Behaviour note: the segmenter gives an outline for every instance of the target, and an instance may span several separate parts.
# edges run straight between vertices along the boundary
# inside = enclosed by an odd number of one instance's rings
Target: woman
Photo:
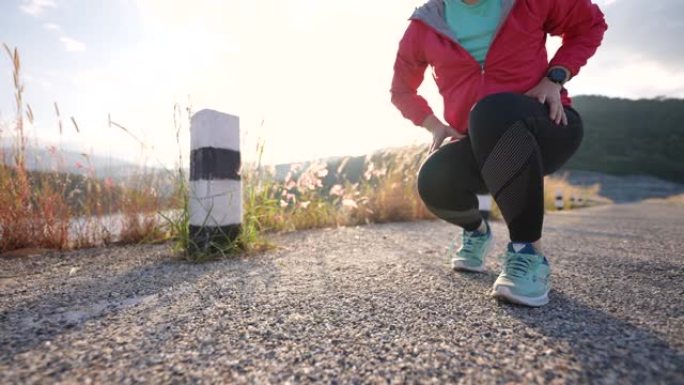
[[[575,76],[599,46],[607,26],[601,10],[589,0],[430,0],[415,11],[400,44],[395,64],[391,91],[393,103],[407,119],[431,132],[433,137],[430,155],[421,168],[418,179],[419,192],[427,207],[440,218],[463,228],[461,249],[450,251],[454,270],[480,272],[484,270],[485,258],[492,244],[492,232],[478,210],[476,194],[489,192],[495,199],[508,226],[510,238],[501,272],[493,287],[492,296],[528,306],[542,306],[548,302],[550,268],[541,246],[543,215],[543,176],[558,170],[580,146],[583,129],[579,114],[573,108],[563,84]],[[434,79],[444,100],[444,123],[435,116],[425,99],[416,93],[428,65],[432,67]],[[563,44],[549,63],[545,46],[547,34],[563,36]],[[446,138],[452,138],[447,144],[440,146]]]

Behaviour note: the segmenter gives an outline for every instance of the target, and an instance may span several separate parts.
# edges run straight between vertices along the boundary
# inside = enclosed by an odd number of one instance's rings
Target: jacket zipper
[[[481,66],[481,74],[484,75],[485,71],[485,67],[487,63],[487,58],[488,58],[496,40],[500,34],[500,32],[508,21],[514,7],[516,3],[516,0],[512,0],[511,4],[508,8],[501,22],[497,27],[494,33],[494,37],[493,37],[483,63]]]

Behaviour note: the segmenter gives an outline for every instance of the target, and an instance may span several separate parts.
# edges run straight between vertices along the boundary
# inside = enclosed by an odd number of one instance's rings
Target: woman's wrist
[[[421,126],[431,132],[434,132],[436,128],[444,126],[444,125],[434,114],[430,114],[423,122]]]
[[[570,80],[572,76],[571,72],[565,67],[558,65],[549,67],[545,76],[554,82],[559,84],[562,86]]]

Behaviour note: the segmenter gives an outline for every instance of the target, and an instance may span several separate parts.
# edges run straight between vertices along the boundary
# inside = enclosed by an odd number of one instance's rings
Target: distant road
[[[597,184],[600,185],[599,194],[612,200],[617,203],[628,203],[641,201],[650,198],[662,198],[674,195],[684,194],[684,184],[669,181],[652,176],[646,175],[633,175],[623,176],[613,175],[589,171],[572,171],[564,171],[556,173],[558,177],[566,176],[568,181],[572,184],[585,186]]]
[[[487,384],[528,383],[551,384],[684,384],[684,208],[650,203],[598,207],[546,216],[545,244],[554,272],[550,305],[535,310],[495,302],[488,294],[501,264],[492,257],[487,264],[487,275],[469,275],[452,272],[443,254],[456,229],[438,221],[403,223],[301,232],[275,237],[280,248],[259,256],[195,265],[172,260],[169,245],[111,248],[0,261],[0,380],[1,384],[78,383],[205,383],[440,383]],[[497,251],[503,250],[506,236],[503,223],[494,223]]]

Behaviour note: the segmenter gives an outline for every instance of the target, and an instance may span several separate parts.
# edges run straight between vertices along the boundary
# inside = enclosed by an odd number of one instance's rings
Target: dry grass
[[[260,232],[273,231],[290,231],[317,228],[433,218],[419,199],[415,186],[416,173],[420,160],[418,148],[413,147],[400,150],[380,152],[368,157],[365,163],[366,169],[361,181],[353,184],[345,180],[327,187],[323,182],[330,171],[324,163],[314,163],[304,169],[298,164],[293,165],[284,180],[275,180],[275,170],[257,164],[242,171],[246,194],[245,207],[245,218],[253,220]],[[336,174],[341,174],[347,162],[343,161]]]
[[[435,218],[425,207],[417,192],[416,181],[418,170],[427,153],[426,146],[415,146],[378,152],[366,158],[363,176],[358,183],[341,182],[332,186],[325,186],[323,181],[329,172],[324,163],[314,163],[305,170],[295,164],[282,182],[275,179],[275,171],[258,165],[246,168],[244,175],[246,195],[246,218],[253,218],[260,231],[291,231],[303,229],[336,226],[349,226],[362,224],[429,219]],[[599,186],[582,187],[570,185],[564,177],[546,177],[545,182],[545,208],[549,211],[556,211],[555,200],[556,192],[562,192],[564,199],[564,210],[607,203],[607,199],[598,196]],[[493,217],[502,218],[495,203],[492,212]],[[346,164],[344,160],[335,174],[339,175]]]
[[[55,249],[81,248],[114,242],[135,243],[175,239],[180,252],[188,249],[188,198],[187,177],[180,166],[176,171],[155,172],[141,164],[139,174],[125,181],[99,180],[87,154],[83,154],[84,177],[64,173],[64,161],[59,148],[49,148],[55,166],[54,172],[40,173],[27,170],[25,157],[27,140],[24,131],[25,122],[33,123],[33,112],[23,98],[24,87],[21,81],[21,65],[18,52],[5,46],[14,66],[16,116],[8,127],[0,127],[0,133],[11,131],[16,139],[11,154],[4,154],[0,146],[0,253],[20,249],[50,248]],[[336,170],[328,170],[325,163],[313,163],[303,170],[301,165],[293,165],[285,179],[277,180],[274,168],[261,165],[259,161],[242,169],[245,214],[239,252],[263,249],[269,246],[261,235],[274,231],[292,231],[306,229],[434,218],[420,200],[416,187],[417,172],[427,153],[425,145],[404,148],[378,152],[365,158],[363,177],[353,183],[346,180],[325,184],[326,175],[343,175],[349,159],[342,162]],[[598,186],[583,188],[572,186],[563,178],[546,178],[546,209],[555,210],[554,197],[557,190],[563,191],[566,201],[566,208],[570,208],[570,196],[581,197],[586,204],[598,202]],[[176,105],[174,112],[177,141],[191,115],[190,108],[186,109],[187,117]],[[110,127],[124,131],[143,148],[147,148],[130,130],[110,119]],[[172,192],[160,192],[165,180],[173,179]],[[59,106],[55,104],[59,133],[64,131]],[[81,131],[72,116],[71,122],[76,133]],[[174,209],[175,215],[160,215]],[[257,153],[263,153],[264,147],[261,142]],[[180,150],[178,164],[184,165]]]
[[[24,102],[24,86],[21,80],[21,63],[17,48],[12,50],[4,44],[4,48],[12,61],[13,69],[13,78],[16,113],[14,124],[15,141],[11,154],[0,153],[0,223],[0,251],[29,247],[63,248],[67,242],[69,221],[64,219],[69,217],[69,209],[60,195],[60,190],[52,187],[47,183],[40,184],[40,188],[33,183],[26,168],[26,137],[24,132],[25,122],[33,123],[33,111]]]
[[[665,201],[668,203],[676,204],[677,205],[684,206],[684,194],[679,194],[681,195],[677,195],[666,198]]]
[[[610,199],[599,196],[600,185],[598,184],[586,187],[573,185],[568,182],[565,175],[558,177],[545,177],[545,209],[548,211],[557,211],[556,200],[557,195],[561,194],[563,198],[563,204],[562,209],[565,210],[611,203]]]
[[[378,153],[368,158],[364,180],[361,184],[362,195],[366,198],[362,206],[365,212],[364,221],[378,223],[396,221],[404,221],[434,218],[424,205],[418,194],[417,187],[417,176],[419,168],[426,155],[425,146],[415,146],[402,149],[388,150]]]
[[[150,174],[144,172],[138,180],[124,181],[116,185],[111,179],[98,180],[88,154],[83,154],[83,160],[76,166],[83,169],[85,176],[70,175],[64,171],[65,165],[60,149],[53,146],[47,149],[54,167],[52,172],[28,171],[26,164],[26,151],[28,139],[25,133],[25,124],[33,124],[33,110],[24,100],[24,87],[21,76],[22,67],[19,52],[4,45],[13,67],[13,76],[15,107],[15,118],[0,129],[0,140],[3,134],[10,134],[14,140],[11,150],[6,154],[0,146],[0,253],[12,250],[38,248],[63,249],[88,247],[118,241],[127,243],[159,239],[167,236],[156,213],[171,204],[165,199],[161,199],[150,182]],[[117,214],[121,221],[115,226],[122,229],[118,234],[112,234],[110,214]],[[65,132],[59,107],[55,102],[54,107],[60,135]],[[72,116],[70,121],[76,133],[81,132],[77,123]]]
[[[646,200],[647,202],[660,203],[668,204],[678,206],[684,206],[684,194],[680,194],[664,198],[655,198]]]
[[[169,234],[161,223],[157,213],[164,207],[164,203],[158,192],[149,181],[149,176],[154,176],[154,172],[150,172],[138,177],[131,178],[128,184],[131,189],[124,196],[121,206],[122,216],[122,230],[119,236],[119,240],[124,243],[149,242],[156,242],[168,239]]]

